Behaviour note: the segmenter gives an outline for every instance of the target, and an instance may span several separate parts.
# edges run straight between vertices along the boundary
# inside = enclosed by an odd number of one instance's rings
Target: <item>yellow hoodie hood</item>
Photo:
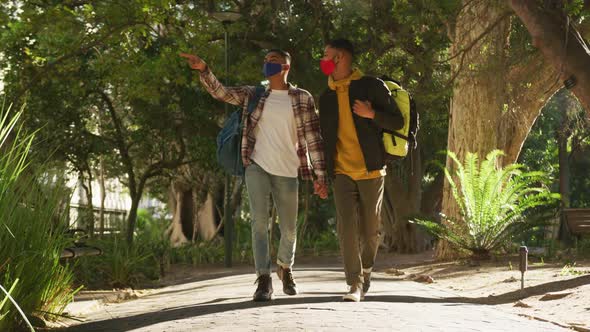
[[[340,88],[347,88],[350,84],[352,80],[357,80],[363,77],[364,75],[360,69],[354,68],[352,73],[349,77],[336,81],[333,79],[331,75],[329,76],[328,83],[329,88],[333,90],[336,90]]]

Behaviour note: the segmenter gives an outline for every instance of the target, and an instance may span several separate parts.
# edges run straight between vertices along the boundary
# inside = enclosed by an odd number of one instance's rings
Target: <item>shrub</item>
[[[544,223],[547,217],[547,206],[551,207],[559,199],[559,195],[551,193],[547,188],[541,185],[547,180],[547,176],[541,172],[523,172],[522,165],[514,164],[503,167],[498,166],[498,157],[504,154],[499,150],[494,150],[488,154],[485,160],[480,163],[476,154],[468,152],[463,165],[452,152],[447,153],[456,167],[453,171],[446,168],[444,170],[452,190],[453,196],[459,208],[460,220],[442,215],[442,223],[437,223],[429,220],[415,219],[416,223],[422,226],[431,234],[443,239],[460,248],[470,251],[474,257],[483,258],[489,257],[490,251],[494,250],[504,244],[512,238],[537,225]]]
[[[148,279],[156,279],[160,277],[158,266],[155,261],[153,252],[147,250],[138,243],[134,243],[131,247],[127,244],[123,233],[94,239],[86,243],[99,248],[103,251],[101,256],[86,257],[76,262],[76,274],[77,282],[85,287],[93,289],[116,288],[123,288],[128,287],[137,288]]]

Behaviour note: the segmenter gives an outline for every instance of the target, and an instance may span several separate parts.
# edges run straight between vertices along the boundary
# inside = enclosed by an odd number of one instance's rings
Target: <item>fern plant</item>
[[[454,153],[447,152],[455,167],[451,170],[443,168],[459,210],[459,220],[441,214],[442,223],[416,218],[412,221],[424,227],[430,234],[447,241],[458,248],[470,251],[475,258],[488,258],[491,252],[507,242],[510,238],[544,222],[548,219],[546,213],[559,199],[559,194],[551,193],[543,184],[549,179],[544,172],[525,172],[521,164],[512,164],[505,167],[498,166],[498,158],[504,154],[501,150],[493,150],[481,162],[476,154],[467,153],[464,163],[460,162]]]

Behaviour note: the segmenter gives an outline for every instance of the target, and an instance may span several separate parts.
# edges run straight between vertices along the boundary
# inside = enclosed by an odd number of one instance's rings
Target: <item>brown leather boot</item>
[[[256,290],[253,296],[253,301],[258,302],[268,301],[272,300],[273,289],[271,276],[269,274],[265,274],[259,276],[256,281],[258,285]]]
[[[278,278],[282,281],[283,285],[283,292],[287,295],[296,295],[298,292],[296,284],[293,278],[292,271],[290,268],[284,268],[280,266],[278,266],[277,272]]]

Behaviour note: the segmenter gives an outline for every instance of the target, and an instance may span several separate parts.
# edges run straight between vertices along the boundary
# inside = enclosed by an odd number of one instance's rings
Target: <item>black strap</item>
[[[409,136],[406,136],[399,133],[395,131],[387,130],[383,130],[383,132],[390,134],[403,139],[408,140],[409,140]]]
[[[400,134],[397,132],[392,132],[391,134],[395,136],[399,137],[406,140],[409,140],[409,136],[407,136]]]

